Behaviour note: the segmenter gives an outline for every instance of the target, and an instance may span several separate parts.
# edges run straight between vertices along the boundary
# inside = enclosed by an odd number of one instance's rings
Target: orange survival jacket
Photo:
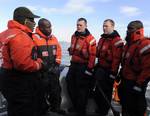
[[[39,29],[37,26],[35,34],[34,33],[33,38],[38,50],[37,49],[38,54],[38,58],[39,57],[45,62],[49,64],[53,64],[55,63],[60,64],[61,62],[62,53],[61,51],[61,47],[57,39],[54,35],[50,35],[49,37],[45,36]]]
[[[124,44],[117,31],[114,31],[112,34],[108,35],[103,34],[98,43],[97,50],[98,64],[99,66],[109,70],[112,73],[116,75],[118,71],[119,66],[121,61],[122,52],[123,50],[123,46]]]
[[[122,74],[123,78],[127,79],[132,80],[139,84],[143,84],[147,79],[150,79],[150,40],[146,38],[144,38],[144,34],[143,29],[139,29],[131,35],[131,37],[130,44],[127,43],[124,48],[123,56],[122,61]]]
[[[86,30],[87,34],[86,36],[79,36],[75,34],[77,33],[73,34],[73,35],[71,39],[71,45],[69,50],[69,54],[72,56],[71,61],[71,62],[82,63],[86,63],[88,66],[88,68],[93,68],[95,63],[96,53],[96,41],[92,35],[90,34],[88,30]]]
[[[35,54],[31,52],[34,47],[35,46],[33,41],[31,37],[27,34],[30,33],[31,35],[31,30],[27,27],[13,20],[10,20],[8,23],[8,29],[0,34],[0,39],[2,54],[2,67],[6,69],[14,69],[25,72],[32,72],[36,71],[40,69],[42,65],[41,66],[42,61],[41,59],[37,59],[33,60],[31,56]]]

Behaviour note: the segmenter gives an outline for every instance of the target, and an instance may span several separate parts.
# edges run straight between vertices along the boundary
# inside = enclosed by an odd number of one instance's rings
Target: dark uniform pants
[[[134,81],[126,80],[122,80],[121,84],[119,85],[119,89],[118,89],[120,100],[122,107],[122,112],[123,116],[144,116],[144,114],[146,110],[146,105],[145,90],[141,93],[139,94],[133,91],[133,89],[132,89],[135,84],[135,82]]]
[[[97,112],[102,115],[107,115],[110,108],[110,106],[107,102],[106,99],[108,99],[111,104],[112,94],[114,80],[109,77],[109,72],[101,68],[97,68],[99,69],[96,69],[95,75],[96,81],[97,79],[96,85],[94,97],[98,107]],[[105,98],[103,95],[99,89],[99,88],[104,92],[105,96]]]
[[[47,86],[45,90],[46,90],[45,94],[46,92],[46,98],[50,104],[50,109],[52,110],[56,110],[60,109],[61,101],[61,89],[59,79],[59,75],[57,74],[52,73],[48,73],[47,78],[47,83],[48,81]]]
[[[43,101],[42,101],[44,96],[43,91],[41,86],[41,82],[40,77],[38,77],[37,73],[35,73],[23,74],[18,72],[14,72],[6,70],[2,69],[4,70],[1,70],[2,88],[2,92],[8,103],[8,116],[41,116],[42,114],[42,107]]]
[[[66,79],[68,92],[72,102],[73,106],[77,113],[79,113],[79,115],[85,114],[86,110],[86,106],[88,97],[89,95],[90,89],[92,85],[93,79],[93,77],[89,76],[84,73],[87,67],[87,65],[86,64],[76,63],[71,63],[71,65],[67,74],[67,75]]]

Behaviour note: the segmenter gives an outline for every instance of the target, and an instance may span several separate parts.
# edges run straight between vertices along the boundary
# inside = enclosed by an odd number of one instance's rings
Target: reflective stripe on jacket
[[[132,36],[130,45],[126,44],[124,48],[122,63],[122,72],[123,78],[131,80],[133,80],[139,84],[141,84],[147,80],[148,79],[150,79],[150,40],[146,38],[144,38],[143,31],[141,28],[140,30],[136,30],[141,32],[141,35],[140,35],[135,32]]]

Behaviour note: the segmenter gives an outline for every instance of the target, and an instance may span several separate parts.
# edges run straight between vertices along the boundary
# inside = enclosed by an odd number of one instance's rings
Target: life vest
[[[148,78],[150,78],[150,61],[149,56],[150,58],[150,40],[146,38],[143,37],[143,34],[144,33],[141,33],[142,35],[140,35],[135,32],[135,33],[133,33],[132,37],[136,37],[139,36],[138,38],[131,38],[131,42],[129,45],[128,43],[125,45],[123,54],[122,59],[122,74],[123,78],[130,80],[136,81],[136,83],[141,84],[145,82]],[[136,31],[140,31],[141,30],[143,32],[143,30],[142,29],[138,30]],[[135,36],[133,35],[135,34]]]
[[[106,38],[102,36],[102,37],[99,41],[97,48],[97,49],[98,65],[103,68],[108,69],[114,73],[117,73],[118,69],[121,59],[122,53],[124,42],[123,42],[118,34],[113,35],[115,36],[111,36]]]
[[[40,59],[32,59],[32,50],[34,47],[35,46],[33,41],[31,37],[27,34],[32,32],[31,31],[28,27],[27,27],[13,20],[10,20],[8,23],[8,29],[0,34],[1,52],[0,52],[2,57],[1,58],[2,63],[2,67],[6,69],[13,69],[25,72],[33,72],[38,70],[41,68],[41,64],[42,60]]]
[[[88,60],[89,56],[88,46],[89,42],[88,44],[88,38],[84,37],[77,37],[73,36],[72,39],[72,41],[70,49],[70,53],[71,55],[75,55],[81,57],[86,60]]]
[[[48,37],[47,37],[40,31],[38,27],[36,28],[36,32],[33,36],[34,41],[37,47],[37,57],[42,59],[42,60],[50,65],[50,64],[54,64],[56,63],[60,64],[61,62],[61,49],[60,45],[57,40],[57,38],[53,35],[52,35]]]
[[[95,63],[96,51],[96,41],[92,35],[90,34],[88,30],[85,32],[89,33],[85,36],[77,36],[75,33],[72,37],[71,41],[71,45],[69,49],[69,54],[72,56],[71,61],[72,62],[80,63],[84,63],[88,65],[89,68],[93,68]]]

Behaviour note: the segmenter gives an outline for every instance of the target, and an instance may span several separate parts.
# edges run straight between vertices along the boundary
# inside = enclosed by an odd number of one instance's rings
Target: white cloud
[[[42,7],[38,8],[40,7],[29,6],[30,9],[33,10],[41,9],[41,13],[42,12],[46,14],[56,13],[61,14],[71,14],[76,13],[89,14],[94,12],[95,10],[93,6],[92,7],[91,3],[98,2],[108,2],[113,0],[68,0],[68,3],[67,1],[65,5],[60,8],[45,8],[47,7],[40,8]]]
[[[87,13],[87,14],[90,13],[94,12],[94,8],[88,4],[94,1],[96,0],[70,0],[61,8],[42,8],[42,12],[47,14],[52,13],[66,14],[70,14],[78,12]]]
[[[124,6],[120,7],[120,12],[125,15],[128,16],[136,16],[141,14],[142,13],[139,8],[131,6]]]
[[[94,1],[90,0],[71,0],[67,3],[66,4],[63,9],[63,12],[66,13],[83,12],[81,13],[90,13],[94,12],[94,8],[88,4]]]

